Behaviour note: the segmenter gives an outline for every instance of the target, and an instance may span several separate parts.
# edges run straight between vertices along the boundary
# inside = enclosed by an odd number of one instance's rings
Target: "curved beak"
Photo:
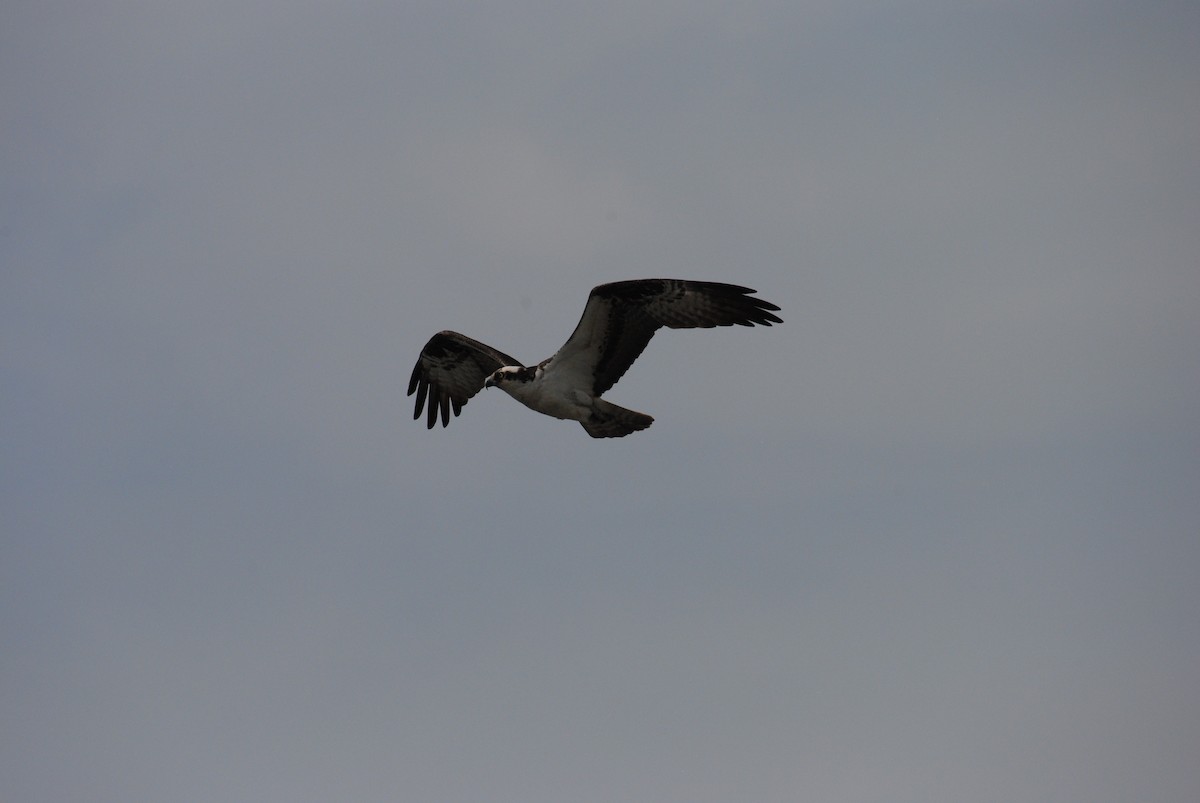
[[[490,375],[485,380],[483,387],[487,388],[494,387],[495,383]]]

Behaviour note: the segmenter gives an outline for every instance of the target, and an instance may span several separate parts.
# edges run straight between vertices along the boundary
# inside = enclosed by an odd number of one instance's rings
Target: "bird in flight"
[[[449,329],[434,335],[424,346],[410,378],[407,395],[416,394],[414,419],[419,419],[425,408],[428,428],[433,429],[439,414],[444,428],[449,422],[451,409],[456,417],[468,400],[485,387],[498,387],[530,409],[560,419],[578,421],[593,438],[622,437],[650,426],[653,417],[611,403],[601,398],[631,366],[661,326],[677,329],[782,324],[782,319],[771,313],[780,307],[751,295],[755,290],[730,284],[672,279],[641,279],[599,285],[591,290],[582,316],[573,333],[553,356],[529,367],[501,351]]]

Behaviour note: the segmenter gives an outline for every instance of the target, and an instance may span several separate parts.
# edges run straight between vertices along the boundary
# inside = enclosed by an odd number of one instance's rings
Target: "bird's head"
[[[522,381],[527,381],[533,376],[527,376],[531,370],[520,366],[503,366],[495,371],[485,380],[484,387],[490,387],[499,386],[509,382]]]

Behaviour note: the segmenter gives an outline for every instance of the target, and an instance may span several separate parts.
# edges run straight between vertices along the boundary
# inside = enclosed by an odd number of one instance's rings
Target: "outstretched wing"
[[[782,323],[782,319],[773,314],[780,307],[751,295],[756,290],[731,284],[673,279],[644,279],[599,285],[591,291],[581,319],[571,336],[548,364],[546,370],[578,377],[582,386],[590,386],[593,394],[598,396],[611,388],[643,351],[658,328],[706,328],[735,325],[749,326]]]
[[[434,335],[423,348],[410,378],[407,395],[416,394],[414,419],[419,419],[428,399],[427,428],[433,429],[440,409],[442,425],[447,427],[451,409],[456,417],[468,400],[484,387],[485,380],[498,368],[509,365],[521,365],[514,358],[487,345],[458,333],[447,330]]]

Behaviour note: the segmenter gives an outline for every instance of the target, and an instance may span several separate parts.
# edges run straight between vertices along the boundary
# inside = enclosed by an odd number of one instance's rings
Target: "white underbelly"
[[[531,383],[530,385],[503,388],[515,399],[531,409],[544,414],[560,419],[580,421],[586,420],[591,413],[591,399],[581,392],[556,393],[553,389],[540,384]]]

